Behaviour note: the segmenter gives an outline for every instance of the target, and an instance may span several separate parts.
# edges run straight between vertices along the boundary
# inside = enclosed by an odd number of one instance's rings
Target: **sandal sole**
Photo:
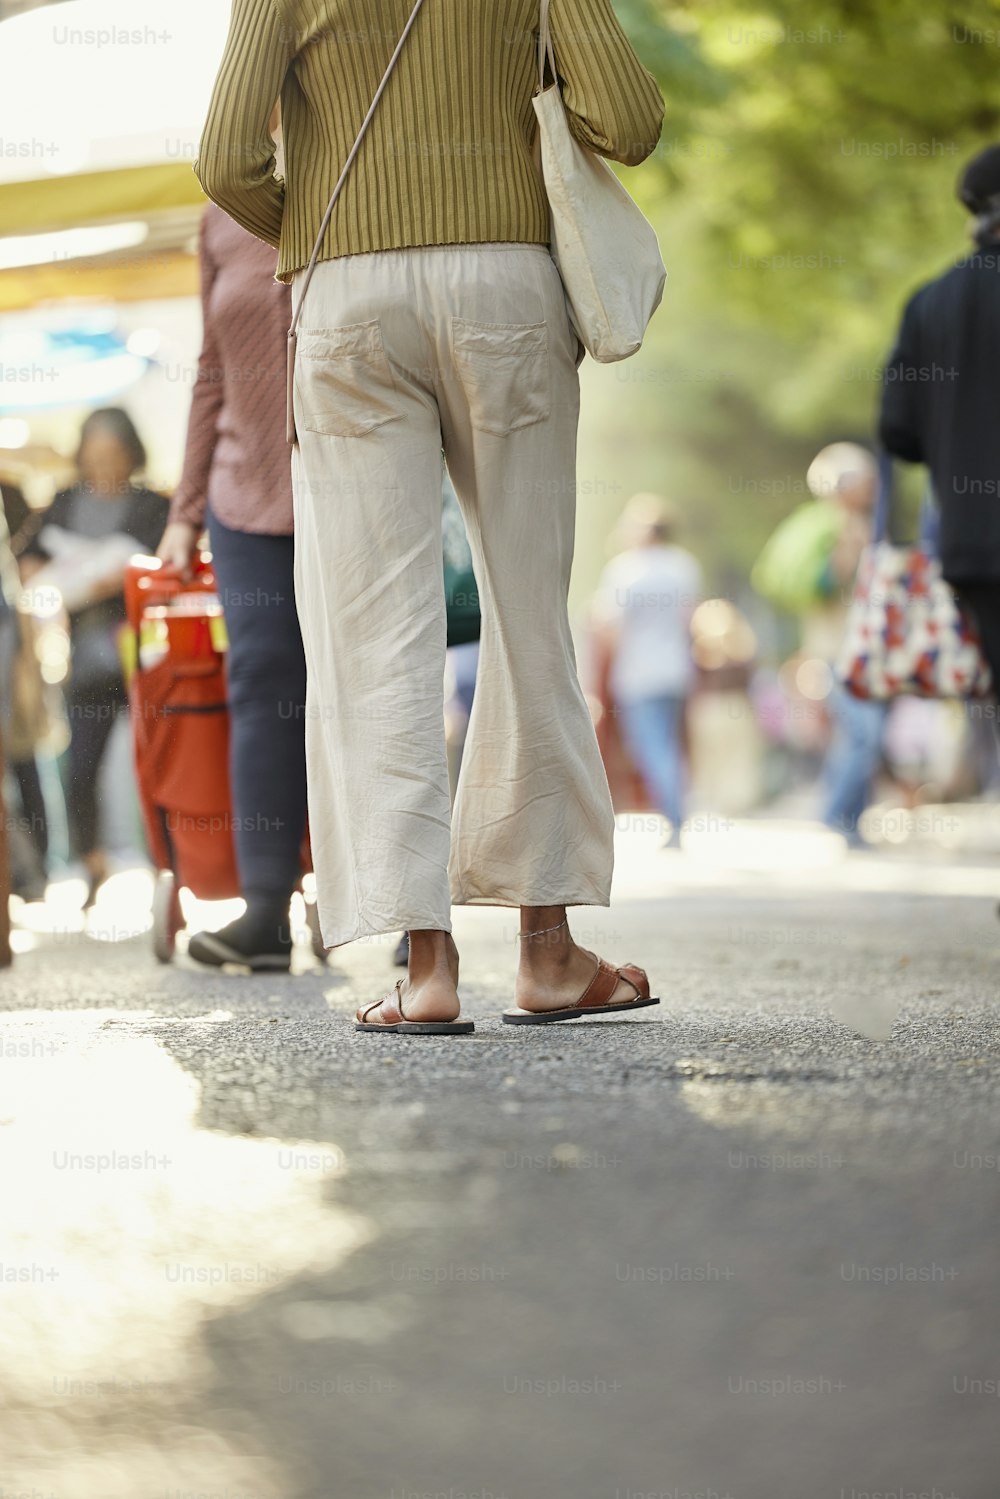
[[[355,1021],[355,1031],[417,1034],[436,1035],[462,1035],[474,1033],[474,1023],[470,1021],[447,1022],[416,1022],[406,1021],[389,1024],[366,1023]]]
[[[519,1025],[532,1025],[552,1023],[603,1014],[614,1014],[660,1005],[659,997],[650,997],[612,1005],[585,1007],[574,1007],[546,1012],[534,1012],[515,1010],[503,1012],[502,1019],[504,1023]]]

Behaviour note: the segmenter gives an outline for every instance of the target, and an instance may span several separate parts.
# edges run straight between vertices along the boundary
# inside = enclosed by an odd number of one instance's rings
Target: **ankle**
[[[452,968],[458,957],[457,948],[449,932],[431,929],[422,931],[410,931],[409,961],[408,966],[410,979],[420,981],[441,978],[451,981]]]
[[[519,967],[531,970],[559,971],[569,965],[576,950],[576,945],[567,925],[562,925],[561,929],[523,936],[519,941]]]
[[[565,906],[520,907],[517,940],[523,950],[530,949],[539,950],[559,947],[572,940],[570,936],[567,911]]]

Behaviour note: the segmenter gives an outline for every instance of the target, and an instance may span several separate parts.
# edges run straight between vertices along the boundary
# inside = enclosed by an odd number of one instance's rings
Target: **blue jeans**
[[[305,715],[305,662],[294,598],[292,536],[247,533],[231,529],[210,514],[208,523],[213,561],[228,634],[227,693],[231,724],[230,761],[237,865],[243,893],[288,899],[301,876],[301,851],[306,822]]]
[[[674,836],[678,835],[683,819],[683,763],[681,745],[681,727],[685,700],[682,695],[664,695],[620,703],[619,710],[625,744],[658,810],[670,821]]]
[[[880,760],[883,729],[888,709],[887,703],[866,701],[855,698],[838,684],[831,697],[836,726],[824,769],[826,792],[822,817],[826,825],[841,832],[855,842],[858,837],[858,823],[869,802],[872,780]]]

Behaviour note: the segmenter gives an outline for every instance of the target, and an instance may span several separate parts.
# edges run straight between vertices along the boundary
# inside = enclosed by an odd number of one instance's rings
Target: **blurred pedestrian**
[[[759,647],[756,633],[745,612],[728,596],[715,596],[700,603],[691,620],[691,647],[697,675],[685,712],[685,749],[690,771],[689,793],[707,813],[696,821],[701,831],[717,825],[719,817],[741,816],[759,806],[764,792],[764,742],[751,693]],[[731,587],[734,594],[740,586],[734,578]]]
[[[276,254],[212,203],[205,210],[199,235],[203,337],[188,426],[184,465],[158,555],[186,574],[206,522],[228,637],[227,692],[231,724],[230,759],[236,859],[246,910],[218,932],[193,934],[187,951],[196,961],[214,966],[235,962],[253,969],[288,970],[292,947],[288,902],[301,877],[306,818],[305,719],[305,662],[294,598],[293,518],[289,452],[284,433],[285,345],[291,314],[291,291],[275,280]]]
[[[670,825],[668,846],[679,847],[684,814],[684,761],[683,748],[685,708],[695,675],[692,653],[691,619],[702,597],[702,570],[693,555],[676,543],[678,512],[661,497],[638,493],[626,505],[617,534],[624,549],[606,566],[597,592],[597,614],[611,658],[609,685],[614,709],[621,723],[625,744],[642,777],[652,801]]]
[[[17,622],[20,585],[18,571],[11,546],[6,503],[0,509],[0,728],[6,740],[9,735],[14,693],[14,671],[19,635]],[[5,744],[5,764],[8,751]]]
[[[154,552],[162,535],[168,511],[168,499],[134,480],[146,465],[146,450],[129,415],[119,407],[95,409],[83,422],[76,458],[79,479],[74,486],[56,495],[21,557],[22,577],[35,576],[35,586],[41,586],[40,569],[48,562],[45,575],[58,587],[70,618],[71,658],[65,697],[71,736],[66,796],[73,852],[83,863],[88,883],[86,906],[91,906],[108,871],[107,855],[101,843],[97,778],[112,731],[127,711],[127,696],[118,639],[125,618],[124,573],[130,552]]]
[[[450,1025],[458,1014],[458,952],[451,935],[451,902],[520,906],[522,936],[515,1021],[565,1015],[600,1002],[633,1005],[648,988],[640,969],[605,966],[570,938],[565,906],[609,903],[614,822],[594,732],[576,671],[566,605],[574,535],[579,343],[569,322],[564,288],[549,252],[550,216],[534,152],[538,0],[464,0],[462,5],[427,4],[420,13],[323,237],[299,328],[295,376],[296,588],[309,672],[307,739],[312,839],[323,933],[331,945],[406,928],[411,934],[409,973],[393,993],[358,1016],[360,1026]],[[375,33],[366,0],[237,0],[196,168],[206,192],[247,228],[280,249],[278,274],[298,296],[328,200],[412,8],[410,0],[385,0]],[[653,151],[663,119],[659,90],[628,44],[609,0],[558,0],[551,35],[571,128],[579,139],[608,156],[635,163]],[[443,716],[445,629],[441,534],[442,442],[470,535],[483,609],[480,671],[454,816],[450,812]],[[276,178],[267,121],[277,93],[282,93],[286,174]],[[488,143],[490,150],[406,150],[423,140]]]
[[[803,615],[802,652],[805,658],[833,664],[842,642],[853,582],[864,550],[871,540],[878,485],[878,467],[873,454],[859,444],[840,442],[825,447],[811,463],[807,476],[807,484],[819,503],[833,502],[839,519],[821,584],[823,599]],[[857,699],[831,673],[830,707],[833,719],[833,736],[823,770],[825,792],[821,818],[827,826],[843,835],[850,846],[861,849],[867,846],[860,833],[860,821],[871,800],[874,779],[882,759],[883,738],[888,710],[887,703]]]
[[[854,442],[836,442],[823,448],[808,467],[807,484],[813,498],[799,507],[778,526],[752,570],[753,586],[771,602],[799,616],[801,629],[800,672],[815,662],[830,688],[826,696],[820,684],[813,701],[827,703],[834,731],[823,769],[822,820],[855,847],[864,847],[858,825],[871,797],[873,780],[880,763],[886,704],[856,699],[837,683],[832,669],[844,635],[852,585],[863,551],[871,539],[878,480],[877,464],[870,450]]]
[[[12,692],[14,647],[16,632],[14,617],[19,589],[19,581],[10,546],[7,520],[0,508],[0,968],[7,967],[11,961],[9,903],[11,876],[8,846],[8,818],[4,794],[5,772],[5,752],[4,737],[9,720]]]
[[[1000,415],[997,396],[997,365],[1000,346],[1000,143],[980,152],[962,171],[957,194],[972,216],[973,251],[913,294],[906,305],[894,350],[885,371],[879,431],[882,443],[895,457],[927,466],[940,512],[939,552],[943,576],[951,583],[977,623],[995,683],[1000,687]]]
[[[11,783],[7,794],[16,789],[17,809],[13,814],[8,804],[13,890],[25,900],[43,899],[46,891],[49,836],[48,816],[35,749],[48,728],[44,685],[37,653],[35,620],[31,614],[18,607],[14,619],[16,633],[10,683],[10,711],[5,733],[5,752]],[[21,490],[15,485],[0,481],[0,500],[7,533],[7,578],[19,579],[18,560],[37,530],[40,517],[28,504]]]

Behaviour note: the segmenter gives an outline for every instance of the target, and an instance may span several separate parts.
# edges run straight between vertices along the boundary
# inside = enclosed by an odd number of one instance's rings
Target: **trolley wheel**
[[[317,905],[315,901],[305,900],[305,906],[306,920],[310,935],[311,949],[314,956],[325,964],[327,959],[327,951],[320,927]]]
[[[171,962],[174,954],[177,935],[183,925],[183,919],[180,906],[179,891],[172,870],[162,870],[157,872],[155,879],[152,906],[153,925],[152,930],[154,955],[159,962],[166,964]]]

